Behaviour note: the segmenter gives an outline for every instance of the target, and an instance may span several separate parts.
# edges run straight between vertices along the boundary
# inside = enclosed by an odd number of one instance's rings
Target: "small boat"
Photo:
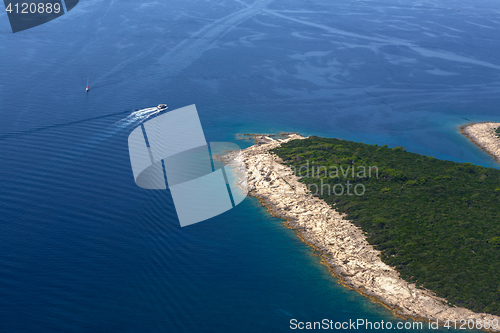
[[[161,111],[161,110],[165,110],[168,109],[167,105],[165,104],[159,104],[157,107],[157,109]]]
[[[86,92],[88,92],[90,89],[89,83],[87,80]]]

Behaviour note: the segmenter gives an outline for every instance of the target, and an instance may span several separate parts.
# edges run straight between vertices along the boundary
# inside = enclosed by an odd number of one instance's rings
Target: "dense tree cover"
[[[293,168],[312,192],[332,205],[363,230],[369,242],[381,251],[381,257],[384,262],[396,268],[404,279],[421,287],[430,289],[448,300],[450,304],[465,307],[477,312],[484,312],[500,315],[500,170],[478,166],[468,163],[456,163],[407,152],[402,147],[392,148],[327,138],[311,137],[304,140],[291,141],[273,150],[285,163]],[[351,184],[349,193],[340,193],[340,186],[333,191],[335,185],[347,187]],[[359,183],[357,193],[361,194],[363,185],[365,189],[363,196],[354,194],[353,188]]]

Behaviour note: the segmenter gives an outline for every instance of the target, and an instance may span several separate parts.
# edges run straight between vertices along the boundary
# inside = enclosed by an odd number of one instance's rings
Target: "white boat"
[[[167,105],[165,104],[159,104],[157,107],[157,109],[161,111],[164,110],[168,109]]]
[[[86,92],[88,92],[90,90],[89,81],[90,80],[87,81]]]

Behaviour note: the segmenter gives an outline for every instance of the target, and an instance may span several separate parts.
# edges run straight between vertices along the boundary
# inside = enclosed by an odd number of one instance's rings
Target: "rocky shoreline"
[[[497,320],[500,324],[500,317],[483,313],[475,313],[467,309],[449,306],[444,299],[438,297],[430,291],[421,289],[401,279],[396,270],[382,262],[378,252],[367,241],[362,230],[346,219],[323,200],[308,195],[306,186],[298,181],[292,170],[284,165],[279,157],[268,151],[290,140],[305,139],[294,132],[273,137],[264,135],[255,135],[256,144],[241,151],[246,167],[249,195],[257,197],[269,210],[274,216],[285,219],[287,226],[296,230],[301,238],[321,252],[321,257],[335,275],[339,277],[342,284],[355,290],[388,307],[397,315],[418,320],[438,320],[441,325],[447,321],[474,320]],[[489,330],[497,333],[500,329],[494,330]]]
[[[495,158],[496,161],[500,163],[500,138],[495,134],[495,130],[500,127],[500,123],[490,122],[483,122],[481,123],[473,123],[465,125],[460,127],[460,132],[466,136],[470,140],[484,151]]]

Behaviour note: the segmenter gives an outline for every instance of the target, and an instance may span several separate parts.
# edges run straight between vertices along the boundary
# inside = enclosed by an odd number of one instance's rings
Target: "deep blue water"
[[[255,198],[248,198],[236,208],[208,221],[180,229],[169,191],[142,190],[134,184],[126,140],[131,130],[146,118],[129,116],[132,111],[167,102],[172,109],[196,103],[208,141],[232,141],[244,146],[250,144],[236,139],[238,133],[295,131],[305,134],[405,147],[411,151],[451,160],[497,167],[492,159],[458,133],[459,126],[472,121],[500,121],[500,35],[500,4],[496,1],[460,1],[436,3],[429,1],[275,1],[251,0],[191,1],[84,0],[67,15],[36,28],[12,35],[5,12],[0,15],[0,332],[288,332],[291,317],[307,322],[327,318],[337,321],[362,318],[374,321],[398,321],[388,310],[340,286],[309,248],[277,219],[271,217]],[[87,95],[84,90],[88,76],[92,89]]]

